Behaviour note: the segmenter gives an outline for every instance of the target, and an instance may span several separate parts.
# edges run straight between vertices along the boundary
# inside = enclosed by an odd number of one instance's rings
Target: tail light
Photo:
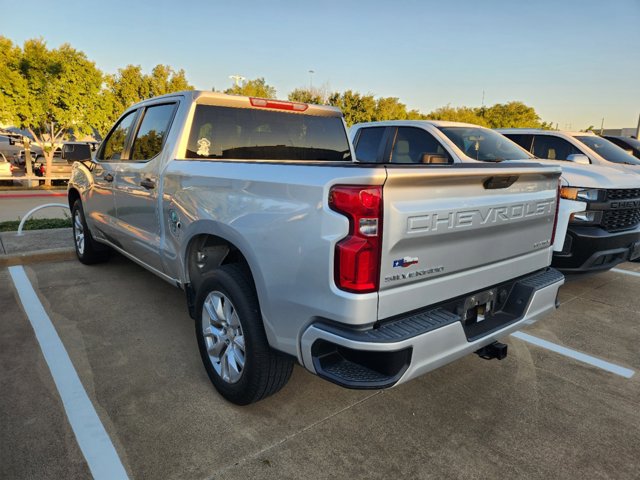
[[[308,105],[304,103],[284,101],[267,99],[251,97],[250,100],[251,105],[255,107],[259,107],[277,109],[291,111],[298,111],[302,112],[308,109]]]
[[[559,178],[557,188],[556,201],[554,221],[552,234],[551,241],[552,248],[555,240],[557,225],[559,213],[561,193],[562,186],[561,185],[561,181]]]
[[[331,209],[346,216],[349,220],[349,234],[336,245],[335,258],[335,282],[339,289],[357,293],[367,293],[377,291],[379,287],[382,233],[382,186],[359,186],[339,185],[331,188],[329,195],[329,205]]]

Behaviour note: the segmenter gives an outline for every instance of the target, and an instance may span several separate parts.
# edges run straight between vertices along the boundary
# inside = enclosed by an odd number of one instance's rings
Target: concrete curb
[[[73,259],[76,257],[74,247],[70,248],[59,248],[44,250],[33,252],[20,253],[0,255],[0,267],[4,267],[54,261],[60,261]]]

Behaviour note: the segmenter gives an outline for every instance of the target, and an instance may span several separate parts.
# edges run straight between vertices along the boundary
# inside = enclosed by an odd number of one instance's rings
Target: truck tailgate
[[[483,164],[477,165],[467,164],[440,167],[420,166],[406,168],[389,166],[383,192],[384,202],[383,238],[378,319],[383,319],[485,288],[505,280],[517,277],[548,266],[552,255],[551,241],[554,224],[559,168],[535,165],[517,166]]]

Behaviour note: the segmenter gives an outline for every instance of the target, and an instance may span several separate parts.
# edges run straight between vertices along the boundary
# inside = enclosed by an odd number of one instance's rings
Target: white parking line
[[[640,277],[640,273],[628,270],[620,269],[616,268],[612,268],[611,271],[628,275]]]
[[[631,378],[635,373],[634,371],[583,353],[578,351],[567,348],[539,338],[519,331],[510,335],[524,341],[549,350],[610,372],[626,378]]]
[[[51,321],[36,294],[22,266],[9,267],[9,271],[24,309],[31,324],[60,396],[67,416],[79,446],[86,460],[93,477],[98,480],[103,479],[107,480],[128,479],[127,474],[110,439],[95,410]]]

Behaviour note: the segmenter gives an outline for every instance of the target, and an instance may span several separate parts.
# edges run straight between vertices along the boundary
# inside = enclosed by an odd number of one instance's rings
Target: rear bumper
[[[405,382],[453,361],[495,341],[499,338],[535,321],[543,315],[554,309],[558,290],[564,282],[564,276],[555,269],[547,269],[443,304],[393,318],[369,330],[355,330],[327,323],[314,323],[307,328],[301,337],[301,349],[304,366],[310,371],[332,382],[348,388],[367,389],[387,388]],[[492,318],[470,324],[456,312],[456,306],[470,299],[484,295],[492,290],[500,296],[502,291],[507,291],[508,295]]]
[[[562,252],[554,252],[552,266],[564,272],[583,272],[609,269],[620,263],[630,260],[638,253],[640,238],[640,228],[622,232],[613,233],[605,231],[599,227],[587,226],[580,227],[570,226],[568,230]]]

